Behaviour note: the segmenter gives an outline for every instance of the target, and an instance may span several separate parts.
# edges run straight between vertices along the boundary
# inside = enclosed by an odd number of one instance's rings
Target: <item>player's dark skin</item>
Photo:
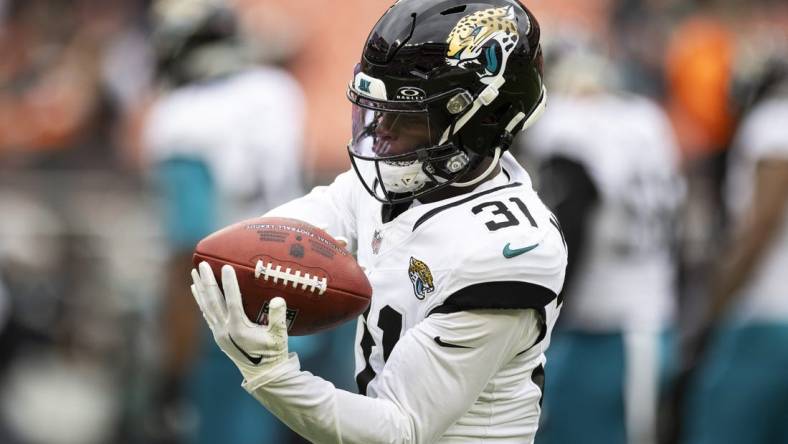
[[[413,151],[414,147],[429,146],[432,142],[429,131],[429,124],[422,116],[416,115],[409,116],[405,114],[390,114],[379,117],[375,131],[376,141],[373,150],[378,156],[385,157],[406,154]],[[421,203],[430,203],[468,193],[486,181],[482,181],[476,184],[466,187],[445,187],[431,192],[419,198]],[[493,161],[493,157],[489,156],[484,158],[476,168],[467,173],[460,181],[469,181],[484,173]],[[500,165],[489,174],[488,178],[496,177],[500,170]]]
[[[386,114],[381,113],[377,116],[374,131],[375,140],[373,150],[378,157],[389,157],[407,154],[413,151],[414,147],[428,146],[431,141],[429,130],[429,122],[425,116],[419,114],[409,115],[404,113]]]

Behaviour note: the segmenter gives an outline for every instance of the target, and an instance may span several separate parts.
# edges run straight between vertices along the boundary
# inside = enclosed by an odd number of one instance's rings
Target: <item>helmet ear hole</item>
[[[485,115],[482,119],[480,123],[483,125],[497,125],[503,122],[504,118],[512,107],[510,104],[502,104],[497,107],[491,112]]]
[[[515,117],[522,112],[516,104],[506,103],[498,106],[488,113],[480,117],[477,125],[476,137],[470,141],[466,138],[465,142],[470,144],[463,145],[468,149],[478,154],[483,157],[492,153],[492,148],[497,147],[507,150],[511,144],[514,136],[516,132],[503,131]]]

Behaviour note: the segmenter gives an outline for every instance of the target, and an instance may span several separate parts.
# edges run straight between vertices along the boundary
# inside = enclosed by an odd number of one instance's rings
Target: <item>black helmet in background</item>
[[[157,67],[157,76],[169,86],[175,87],[194,82],[208,80],[236,72],[249,66],[253,60],[252,53],[242,38],[235,12],[222,0],[157,0],[152,3],[151,13],[152,35]]]

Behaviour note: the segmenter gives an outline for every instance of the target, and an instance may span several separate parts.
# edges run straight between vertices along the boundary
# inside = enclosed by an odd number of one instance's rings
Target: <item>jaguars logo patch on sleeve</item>
[[[432,293],[435,289],[432,274],[427,264],[413,257],[411,257],[408,271],[410,279],[413,285],[415,296],[420,300],[424,299],[427,294]]]

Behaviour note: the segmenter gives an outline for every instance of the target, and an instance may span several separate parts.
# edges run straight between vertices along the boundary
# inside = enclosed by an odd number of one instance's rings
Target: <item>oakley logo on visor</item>
[[[422,89],[414,87],[409,87],[400,87],[396,94],[395,100],[422,100],[426,98],[426,94]]]

